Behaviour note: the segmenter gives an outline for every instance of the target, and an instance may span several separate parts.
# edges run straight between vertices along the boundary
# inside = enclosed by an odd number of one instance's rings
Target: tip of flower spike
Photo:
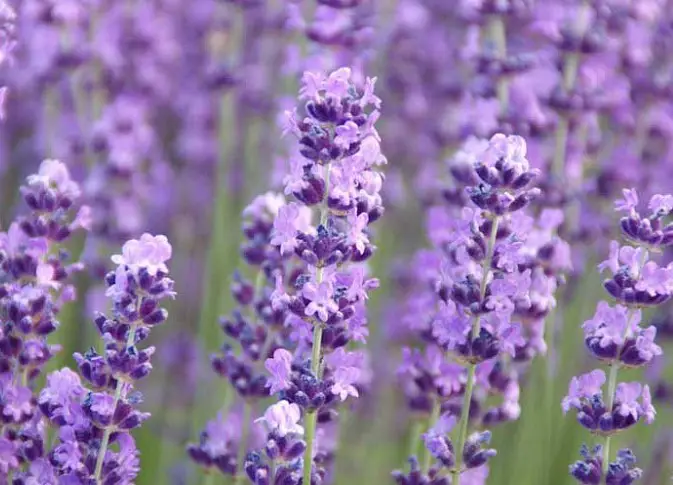
[[[165,235],[158,235],[154,236],[148,233],[144,233],[138,240],[132,239],[126,242],[123,246],[121,255],[117,254],[112,256],[111,259],[115,264],[128,266],[132,270],[137,271],[143,268],[147,270],[150,275],[154,275],[159,271],[168,274],[168,269],[165,263],[172,257],[172,247]]]

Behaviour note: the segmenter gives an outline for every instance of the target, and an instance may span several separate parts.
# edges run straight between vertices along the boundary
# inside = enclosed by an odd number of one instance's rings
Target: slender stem
[[[433,403],[431,414],[428,420],[428,427],[432,427],[434,423],[435,423],[439,420],[441,412],[441,403],[439,399],[435,399]],[[429,450],[426,449],[424,452],[424,456],[422,468],[424,474],[429,471],[431,463],[432,455]]]
[[[612,412],[612,410],[614,403],[618,372],[619,372],[620,366],[619,361],[613,361],[610,365],[610,369],[608,385],[608,403],[607,408],[608,412]],[[611,436],[607,436],[605,442],[603,453],[603,459],[602,468],[604,476],[607,472],[610,458]]]
[[[614,405],[618,374],[621,364],[619,360],[615,359],[610,364],[610,369],[608,381],[608,394],[607,411],[611,413]],[[611,437],[610,435],[606,437],[603,453],[603,462],[602,464],[603,474],[607,474],[610,456]],[[634,309],[629,309],[627,316],[627,324],[622,335],[622,344],[615,355],[620,356],[627,338],[631,320],[635,311]],[[646,260],[646,254],[644,251],[640,259],[640,263],[639,267],[642,268]]]
[[[237,465],[239,472],[236,477],[235,482],[236,484],[243,480],[245,476],[244,467],[245,458],[247,454],[249,432],[252,410],[252,406],[246,400],[244,403],[241,437],[237,457]]]
[[[411,457],[413,456],[417,456],[419,448],[420,441],[423,428],[423,422],[419,419],[417,419],[412,422],[412,427],[410,431],[408,447],[407,456]]]
[[[202,485],[215,485],[215,481],[216,473],[210,469],[205,473],[203,483]]]
[[[555,147],[552,168],[552,174],[558,178],[562,177],[565,166],[567,147],[567,142],[569,131],[569,118],[564,114],[560,114],[555,132]]]
[[[303,483],[310,484],[312,464],[313,446],[317,422],[317,412],[308,412],[306,416],[306,424],[305,428],[306,436],[306,448],[304,456]],[[319,377],[320,367],[320,356],[323,326],[319,324],[314,325],[313,340],[313,344],[311,362],[311,370],[316,377]]]
[[[562,177],[566,157],[569,128],[569,120],[566,114],[560,113],[559,120],[556,128],[555,139],[555,148],[552,166],[552,174],[558,177]],[[564,56],[563,62],[562,83],[562,87],[566,93],[570,92],[575,86],[578,76],[581,58],[580,52],[570,52]],[[588,27],[590,7],[587,2],[583,2],[578,13],[576,28],[577,35],[583,36]]]
[[[461,411],[461,416],[458,428],[458,438],[455,450],[456,460],[456,465],[453,471],[454,477],[453,485],[460,485],[460,480],[463,450],[467,437],[470,409],[475,380],[476,364],[472,363],[468,367],[468,373]],[[492,221],[491,229],[487,251],[487,255],[482,265],[482,278],[480,288],[481,301],[485,297],[488,278],[493,259],[499,224],[499,218],[495,217]],[[478,336],[480,331],[480,315],[473,318],[471,338]]]
[[[270,460],[269,469],[269,483],[271,484],[275,484],[276,467],[276,463],[275,460]]]
[[[456,465],[453,471],[454,477],[453,485],[458,485],[460,484],[463,450],[467,438],[469,419],[469,414],[474,385],[476,368],[476,364],[470,364],[468,368],[468,373],[461,411],[461,418],[458,429],[459,434],[457,444],[455,449],[456,461]]]
[[[101,476],[104,459],[109,444],[109,440],[114,427],[111,425],[105,428],[98,454],[95,468],[94,477],[96,484],[102,483]],[[115,410],[121,398],[125,382],[121,379],[118,379],[117,382],[112,409]],[[126,349],[134,344],[137,325],[134,321],[130,326],[126,343]]]
[[[315,435],[317,422],[317,412],[307,412],[305,419],[305,426],[306,448],[304,455],[303,474],[303,484],[310,485],[311,472],[312,468],[313,443]],[[311,372],[319,379],[321,372],[321,351],[323,327],[319,322],[314,325],[312,348],[311,365]],[[330,166],[327,162],[324,167],[325,193],[321,206],[320,224],[325,225],[329,214],[328,200],[330,181]],[[318,285],[322,282],[323,276],[323,267],[321,265],[317,267],[316,276],[316,281]]]
[[[506,29],[504,19],[500,14],[490,17],[488,25],[490,36],[495,46],[496,52],[500,61],[506,60],[507,54]],[[508,78],[504,76],[500,76],[497,81],[496,87],[497,97],[500,103],[500,110],[502,115],[507,114],[509,103],[509,82]]]

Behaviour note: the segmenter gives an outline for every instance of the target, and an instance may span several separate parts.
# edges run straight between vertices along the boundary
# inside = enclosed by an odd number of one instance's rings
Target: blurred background
[[[596,264],[605,259],[619,226],[611,204],[624,187],[636,187],[647,195],[670,192],[673,185],[673,2],[658,0],[12,0],[17,26],[4,37],[11,47],[0,77],[7,89],[4,121],[0,127],[0,222],[4,230],[20,206],[18,186],[46,157],[63,160],[80,183],[93,214],[93,230],[69,247],[89,265],[77,282],[80,299],[65,307],[57,337],[63,348],[52,367],[73,366],[72,352],[88,349],[97,339],[91,316],[106,306],[102,277],[112,268],[109,259],[126,239],[148,232],[167,234],[174,248],[171,270],[179,297],[170,305],[170,321],[151,336],[158,353],[153,374],[143,382],[144,407],[154,415],[136,434],[143,464],[138,485],[205,483],[203,474],[186,459],[185,447],[226,402],[236,401],[230,389],[210,368],[209,357],[225,340],[217,319],[235,307],[229,289],[235,272],[255,278],[240,259],[242,209],[258,194],[279,190],[296,142],[282,135],[283,112],[295,108],[302,71],[350,67],[357,82],[376,75],[376,93],[383,101],[379,129],[386,158],[384,196],[386,211],[372,238],[378,248],[370,269],[383,282],[369,304],[369,351],[374,380],[362,399],[347,412],[336,458],[335,484],[390,484],[390,471],[404,466],[417,417],[411,417],[395,373],[402,345],[408,344],[407,322],[422,313],[407,300],[414,293],[414,253],[433,244],[433,210],[451,199],[451,167],[464,144],[502,132],[526,137],[530,163],[544,172],[545,204],[565,210],[566,222],[558,231],[571,244],[574,269],[560,291],[547,355],[534,358],[522,383],[520,419],[494,429],[494,446],[498,451],[486,483],[528,485],[573,483],[566,470],[589,435],[559,407],[571,376],[592,365],[584,348],[581,324],[593,315],[597,301],[605,298]],[[620,439],[637,453],[646,484],[664,484],[673,473],[673,420],[668,360],[660,358],[644,377],[655,390],[659,414],[655,426],[633,428]],[[665,350],[672,348],[673,320],[669,304],[646,316],[659,327],[658,342]]]

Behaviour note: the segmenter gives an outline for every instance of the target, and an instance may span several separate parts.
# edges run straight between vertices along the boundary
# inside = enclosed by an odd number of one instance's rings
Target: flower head
[[[270,388],[269,393],[274,394],[287,388],[291,385],[291,366],[293,358],[291,353],[284,349],[276,349],[272,358],[265,360],[265,366],[271,375],[268,385]]]
[[[256,422],[261,422],[266,425],[270,432],[275,432],[281,437],[291,434],[303,435],[305,429],[298,424],[301,417],[299,406],[294,403],[290,403],[286,400],[282,400],[268,407],[263,417],[257,419]]]

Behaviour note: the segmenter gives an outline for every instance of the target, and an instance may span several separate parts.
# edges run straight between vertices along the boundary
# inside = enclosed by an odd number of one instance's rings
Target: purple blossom
[[[0,472],[6,475],[8,475],[10,471],[19,468],[19,463],[17,457],[15,443],[5,438],[0,438]]]
[[[573,407],[581,410],[581,399],[593,397],[602,393],[601,389],[606,380],[605,373],[599,368],[588,373],[578,376],[572,378],[570,384],[568,394],[563,399],[562,404],[562,408],[565,414]]]
[[[650,200],[648,204],[648,208],[656,215],[666,215],[670,213],[673,209],[673,195],[667,195],[655,194]]]
[[[369,333],[369,329],[367,328],[366,309],[364,304],[360,303],[354,305],[354,314],[346,321],[348,336],[352,341],[362,343],[366,343]]]
[[[638,195],[636,189],[622,189],[623,199],[619,199],[615,202],[614,207],[616,211],[625,212],[630,212],[635,210],[639,202]]]
[[[642,397],[641,401],[642,407],[642,412],[645,417],[647,424],[652,424],[654,420],[656,415],[656,411],[652,404],[652,399],[649,386],[645,385],[642,391]]]
[[[673,268],[668,267],[664,268],[659,267],[654,261],[648,261],[643,267],[641,272],[639,281],[636,283],[635,287],[637,290],[647,292],[650,296],[654,296],[658,294],[664,295],[670,293],[673,288]]]
[[[290,329],[289,337],[291,341],[300,344],[311,341],[312,335],[312,325],[303,319],[293,314],[290,314],[285,321],[285,326]]]
[[[345,97],[349,94],[350,85],[351,70],[345,67],[336,70],[328,75],[327,79],[324,80],[322,84],[322,88],[325,92],[325,97],[333,97],[338,99]]]
[[[439,309],[432,324],[432,332],[434,337],[441,343],[453,347],[464,342],[471,329],[471,323],[469,318],[464,315],[457,312],[455,304],[451,301],[446,303],[442,302],[439,303]]]
[[[71,179],[69,171],[66,165],[58,160],[50,159],[46,159],[40,165],[38,173],[30,176],[27,179],[28,185],[41,185],[47,188],[53,187],[64,195],[73,199],[79,198],[81,192],[78,184]]]
[[[275,286],[273,291],[270,296],[271,305],[274,310],[281,310],[289,303],[290,299],[289,295],[287,293],[285,288],[283,275],[279,272],[275,272],[274,276]]]
[[[255,421],[264,423],[270,431],[276,432],[278,436],[283,437],[289,434],[294,434],[303,435],[305,429],[298,424],[301,417],[299,406],[294,403],[290,403],[286,400],[282,400],[268,407],[263,416]]]
[[[302,86],[299,92],[299,99],[312,98],[317,98],[323,89],[325,81],[325,77],[322,73],[306,71],[302,76]]]
[[[379,109],[381,108],[381,99],[374,94],[374,90],[377,79],[376,77],[371,78],[367,77],[365,80],[364,92],[360,102],[363,107],[370,104],[374,106],[374,108]]]
[[[224,455],[230,451],[233,443],[237,442],[240,438],[240,429],[241,424],[237,415],[231,414],[225,418],[222,413],[218,413],[217,417],[207,423],[204,430],[206,438],[202,446],[205,451],[213,458]]]
[[[279,209],[277,216],[274,221],[274,225],[273,236],[271,240],[271,244],[280,247],[281,254],[285,254],[293,252],[298,243],[296,237],[299,232],[308,228],[308,223],[300,206],[295,203],[289,203]]]
[[[139,240],[132,239],[126,242],[123,246],[121,255],[113,255],[111,259],[116,265],[126,265],[132,270],[137,272],[140,268],[144,268],[151,276],[155,276],[157,272],[168,273],[168,269],[165,263],[171,258],[172,250],[171,246],[166,237],[162,235],[154,236],[148,233],[144,233]]]
[[[612,307],[602,300],[598,305],[594,317],[583,324],[584,333],[587,338],[591,336],[599,338],[601,347],[607,347],[611,345],[615,345],[619,346],[623,345],[626,338],[633,334],[639,323],[641,318],[640,311],[634,312],[631,316],[627,307],[619,305]]]
[[[313,283],[307,283],[304,287],[302,291],[303,296],[310,301],[306,307],[304,315],[311,316],[316,315],[323,323],[328,320],[330,313],[334,313],[338,310],[338,306],[333,299],[333,289],[330,281],[323,281],[317,286]]]
[[[288,388],[291,384],[291,366],[293,358],[291,353],[284,349],[276,349],[272,358],[265,360],[265,367],[269,372],[271,377],[267,385],[271,387],[269,391],[271,395]]]
[[[40,397],[41,401],[53,403],[57,405],[64,405],[72,399],[83,395],[84,392],[79,375],[70,369],[66,368],[50,373],[47,377],[47,385],[41,390]]]
[[[11,374],[4,374],[0,379],[0,401],[2,404],[2,416],[5,422],[10,422],[21,423],[31,416],[33,412],[33,406],[31,400],[33,396],[31,390],[27,387],[12,383],[11,380]]]
[[[334,384],[332,385],[331,392],[340,398],[341,401],[346,400],[348,396],[359,397],[358,389],[354,385],[360,380],[360,369],[353,367],[337,367],[334,373]]]
[[[348,278],[349,282],[347,284],[348,288],[346,294],[348,299],[352,301],[366,301],[368,298],[368,291],[377,288],[380,282],[376,279],[365,279],[366,271],[363,266],[354,266],[348,274]]]
[[[663,352],[660,346],[655,343],[655,339],[657,331],[656,327],[650,326],[641,332],[636,339],[635,346],[639,353],[641,358],[642,359],[647,362],[651,361],[656,356],[662,355]]]
[[[348,238],[348,242],[354,245],[357,250],[361,255],[364,251],[366,246],[369,242],[368,235],[364,232],[367,227],[369,221],[369,217],[367,213],[363,213],[358,215],[356,211],[351,211],[348,215],[347,220],[349,224]]]
[[[364,356],[361,352],[355,351],[348,351],[341,347],[336,349],[325,357],[325,361],[331,368],[335,369],[348,367],[359,368],[363,367]]]
[[[456,423],[456,416],[446,414],[441,416],[438,420],[427,432],[423,434],[423,438],[425,446],[430,453],[436,458],[440,459],[450,453],[446,437],[454,427]]]
[[[522,347],[526,344],[526,340],[523,334],[521,325],[517,323],[501,323],[500,327],[498,330],[498,335],[503,351],[508,353],[515,358],[517,347]]]
[[[353,121],[348,121],[344,124],[336,127],[335,131],[336,135],[334,139],[335,144],[343,149],[348,148],[352,144],[358,142],[360,138],[359,128]]]
[[[642,385],[637,382],[632,382],[630,383],[619,383],[616,388],[615,395],[615,402],[617,405],[619,414],[625,417],[632,416],[634,420],[637,420],[641,406],[637,399],[641,396],[642,390]]]

